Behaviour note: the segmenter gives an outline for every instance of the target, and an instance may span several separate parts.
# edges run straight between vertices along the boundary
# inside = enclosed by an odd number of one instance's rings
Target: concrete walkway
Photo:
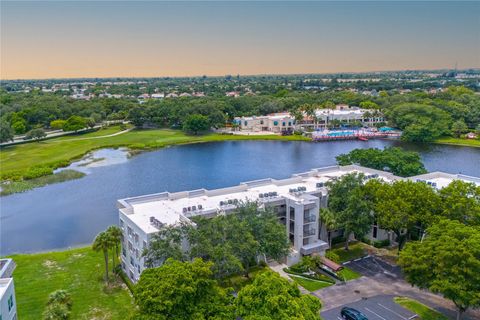
[[[286,278],[289,282],[293,282],[293,281],[288,274],[283,269],[289,267],[285,264],[279,264],[278,262],[274,261],[273,262],[269,262],[268,265],[270,269],[276,272],[282,277]],[[299,284],[298,287],[302,293],[303,294],[310,294],[312,293],[301,286]]]

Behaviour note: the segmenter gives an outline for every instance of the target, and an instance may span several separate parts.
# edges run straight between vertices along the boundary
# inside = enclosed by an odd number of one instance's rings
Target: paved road
[[[314,292],[313,294],[322,300],[323,305],[322,310],[327,311],[365,299],[381,295],[390,296],[406,296],[416,300],[429,306],[453,319],[455,318],[456,310],[452,302],[430,292],[413,287],[404,280],[399,269],[391,266],[375,257],[370,257],[349,263],[347,266],[363,275],[360,279],[349,281],[345,284],[331,286]],[[480,319],[480,310],[469,310],[464,315],[463,320],[471,320]]]
[[[361,312],[370,320],[407,320],[416,318],[416,314],[404,308],[393,301],[393,296],[382,295],[362,300],[344,305],[345,306],[351,307]],[[324,320],[341,320],[340,312],[343,306],[320,313]]]

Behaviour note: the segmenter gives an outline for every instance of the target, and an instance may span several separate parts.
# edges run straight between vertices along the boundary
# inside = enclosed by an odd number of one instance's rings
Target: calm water
[[[117,222],[116,199],[165,191],[171,192],[201,188],[209,189],[230,186],[245,181],[269,177],[282,178],[311,169],[335,164],[335,156],[356,148],[381,147],[392,145],[401,145],[411,150],[419,151],[428,171],[439,170],[449,172],[480,176],[480,149],[448,146],[418,146],[383,140],[371,140],[367,142],[353,141],[325,142],[321,143],[268,141],[245,141],[214,143],[178,146],[140,154],[127,161],[117,161],[112,166],[98,166],[88,169],[89,174],[83,178],[32,190],[28,192],[0,198],[1,219],[0,224],[0,256],[16,252],[32,252],[63,248],[90,243],[97,233],[106,227]]]

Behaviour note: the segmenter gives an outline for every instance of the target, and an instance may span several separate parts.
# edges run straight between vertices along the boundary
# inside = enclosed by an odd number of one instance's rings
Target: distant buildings
[[[241,117],[235,117],[234,122],[240,130],[256,132],[267,131],[276,133],[280,133],[284,131],[293,131],[295,126],[295,119],[288,113],[279,113],[263,116]]]
[[[0,259],[0,320],[17,320],[17,311],[15,293],[14,282],[12,276],[13,271],[15,268],[15,262],[11,259]]]

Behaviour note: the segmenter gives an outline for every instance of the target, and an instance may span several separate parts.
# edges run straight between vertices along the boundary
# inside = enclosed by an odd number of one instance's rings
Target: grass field
[[[346,267],[343,268],[343,269],[336,273],[342,279],[346,281],[353,280],[358,278],[361,277],[361,274],[357,273],[357,272],[350,269]]]
[[[362,257],[367,255],[367,251],[366,250],[361,242],[356,242],[358,243],[351,243],[349,246],[349,250],[345,250],[344,247],[344,243],[333,246],[334,248],[328,251],[330,251],[336,253],[339,257],[341,263]]]
[[[248,284],[252,283],[256,276],[257,276],[261,274],[270,270],[268,267],[264,267],[258,266],[256,267],[252,267],[249,272],[249,276],[248,278],[243,275],[244,274],[238,275],[234,275],[229,277],[223,281],[222,286],[226,288],[230,287],[232,288],[237,292],[242,288]]]
[[[332,283],[321,281],[306,278],[299,276],[293,275],[289,275],[297,284],[301,286],[307,290],[311,292],[333,285]]]
[[[480,147],[480,140],[478,139],[467,139],[459,138],[447,137],[443,137],[445,138],[440,138],[436,140],[435,139],[435,143],[443,144],[447,144],[463,146],[476,147]]]
[[[135,149],[150,149],[163,147],[168,145],[201,142],[233,140],[299,140],[306,141],[310,140],[302,136],[254,135],[248,136],[211,134],[199,136],[190,136],[178,130],[161,129],[147,130],[133,130],[119,135],[101,138],[101,136],[113,134],[120,131],[120,126],[114,126],[86,134],[60,137],[43,141],[23,144],[2,148],[0,151],[0,166],[3,172],[27,170],[32,167],[51,166],[55,167],[55,164],[64,161],[71,161],[79,158],[90,151],[98,148],[126,146]]]
[[[405,297],[395,297],[394,300],[396,303],[411,311],[415,313],[419,316],[421,320],[448,320],[448,318],[440,313],[415,300]]]
[[[58,289],[65,289],[71,294],[73,302],[71,319],[125,319],[132,313],[134,306],[130,293],[124,284],[119,282],[117,286],[110,288],[106,288],[102,279],[104,267],[102,254],[93,252],[90,247],[68,250],[67,251],[35,254],[16,255],[12,256],[17,265],[14,275],[18,313],[19,319],[28,320],[42,319],[42,314],[49,294]]]

